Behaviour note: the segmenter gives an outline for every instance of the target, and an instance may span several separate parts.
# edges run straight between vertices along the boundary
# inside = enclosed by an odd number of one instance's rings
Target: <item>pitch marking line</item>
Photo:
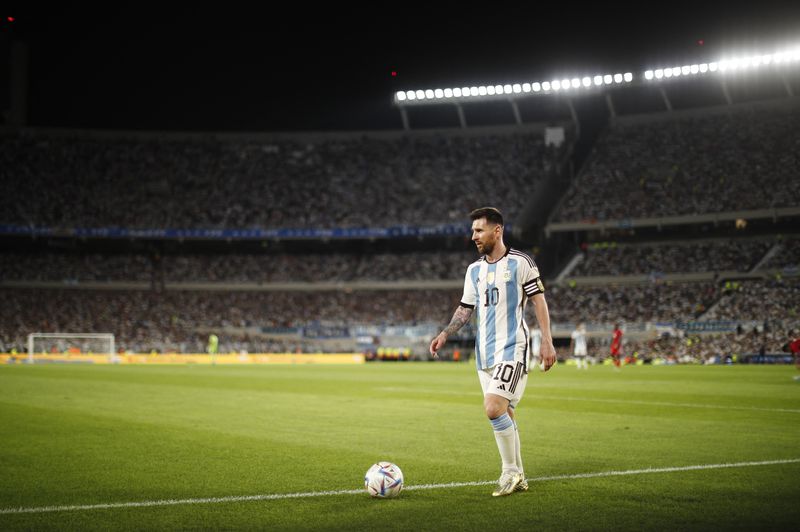
[[[0,509],[0,515],[19,514],[33,514],[53,512],[101,510],[107,509],[149,507],[239,502],[279,500],[329,496],[352,495],[366,493],[362,488],[351,490],[342,490],[279,494],[183,499],[175,499],[83,505],[53,506]],[[541,482],[557,480],[566,480],[647,474],[759,466],[800,463],[800,458],[765,461],[745,462],[642,469],[636,470],[612,471],[528,478],[528,482]],[[436,484],[413,485],[404,487],[408,491],[493,485],[497,481],[473,481]]]

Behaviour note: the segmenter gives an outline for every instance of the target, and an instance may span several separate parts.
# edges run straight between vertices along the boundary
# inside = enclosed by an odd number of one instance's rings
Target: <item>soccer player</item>
[[[618,323],[616,323],[612,332],[612,340],[610,348],[610,354],[614,364],[616,368],[620,368],[620,357],[621,345],[623,333]]]
[[[784,346],[784,350],[789,352],[793,355],[796,368],[800,371],[800,336],[795,335],[790,331],[787,344]],[[796,376],[793,378],[797,381],[800,380],[800,376]]]
[[[207,350],[210,355],[211,359],[211,364],[215,366],[217,351],[218,353],[218,342],[219,340],[217,334],[210,334],[208,339]]]
[[[570,348],[572,351],[577,363],[577,369],[588,369],[588,363],[587,358],[588,352],[587,348],[586,331],[585,325],[583,323],[579,323],[575,330],[571,334]]]
[[[529,334],[524,318],[524,307],[529,298],[533,304],[536,317],[542,332],[541,350],[542,370],[548,371],[557,359],[551,336],[549,315],[542,282],[536,265],[530,257],[505,245],[503,241],[503,217],[496,208],[484,207],[469,213],[472,221],[472,239],[482,257],[468,266],[461,301],[448,326],[431,341],[430,352],[435,358],[449,337],[470,320],[473,311],[477,311],[476,358],[479,379],[484,395],[484,410],[491,423],[502,463],[502,472],[493,496],[505,496],[517,491],[525,491],[528,487],[523,470],[519,434],[514,418],[514,410],[521,399],[527,382]]]
[[[539,361],[541,346],[541,342],[542,334],[540,330],[536,327],[536,324],[534,324],[530,331],[530,362],[529,366],[536,366],[540,364],[540,359]]]

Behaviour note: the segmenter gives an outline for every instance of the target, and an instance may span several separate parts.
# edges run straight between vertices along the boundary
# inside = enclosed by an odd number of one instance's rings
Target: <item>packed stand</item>
[[[792,206],[800,204],[800,114],[800,108],[785,109],[749,109],[733,110],[723,115],[696,116],[668,121],[615,125],[598,142],[588,165],[571,187],[553,219],[558,222],[595,221],[686,215]]]
[[[788,269],[797,271],[800,266],[800,238],[789,238],[781,242],[781,247],[778,253],[771,257],[769,261],[765,264],[765,268]]]
[[[15,345],[22,350],[29,332],[113,332],[120,348],[137,352],[149,352],[153,349],[163,352],[204,352],[207,334],[198,333],[197,329],[235,327],[245,332],[251,328],[281,329],[319,325],[348,327],[356,324],[379,325],[414,325],[448,320],[458,303],[461,291],[414,290],[410,291],[333,291],[263,292],[116,291],[26,289],[0,289],[3,304],[0,308],[0,337],[6,346]],[[257,335],[249,340],[254,344],[247,350],[256,352],[263,341]]]
[[[422,251],[405,253],[355,254],[294,254],[134,255],[91,254],[87,255],[48,253],[40,254],[0,253],[0,281],[57,281],[66,283],[91,281],[120,282],[207,282],[269,283],[274,282],[326,282],[432,280],[461,280],[468,265],[479,257],[476,251]]]
[[[0,213],[0,223],[55,228],[84,227],[238,229],[369,227],[460,223],[476,205],[495,205],[513,222],[521,213],[530,192],[545,173],[552,170],[561,154],[553,146],[545,146],[541,132],[498,135],[377,138],[311,141],[279,140],[261,142],[238,140],[103,140],[51,138],[24,135],[0,138],[0,180],[10,185],[3,193],[7,208]]]
[[[67,283],[82,281],[113,282],[151,282],[153,269],[151,259],[148,255],[68,254],[49,253],[43,254],[0,253],[0,281],[59,281]]]
[[[746,272],[751,270],[772,246],[772,242],[763,240],[731,240],[658,244],[632,244],[596,243],[587,246],[584,252],[584,258],[571,273],[572,276],[626,275],[661,273],[676,273],[730,271]]]
[[[656,322],[685,321],[697,318],[718,298],[718,287],[712,283],[650,283],[645,285],[626,285],[595,287],[552,286],[547,293],[547,300],[552,322],[590,323],[641,322]]]
[[[394,281],[403,280],[444,280],[463,279],[465,268],[478,257],[477,251],[457,252],[435,251],[437,252],[385,253],[372,255],[334,254],[299,255],[187,255],[163,257],[164,277],[167,282],[306,282]]]
[[[728,283],[723,288],[722,296],[718,304],[702,317],[708,320],[766,320],[777,323],[785,321],[800,321],[800,279],[786,279],[784,280],[768,280],[750,281],[738,283]]]

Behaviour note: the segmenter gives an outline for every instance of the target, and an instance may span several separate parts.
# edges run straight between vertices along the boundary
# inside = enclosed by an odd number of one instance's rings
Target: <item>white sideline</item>
[[[134,502],[105,503],[101,504],[8,508],[0,509],[0,515],[17,514],[28,514],[70,511],[80,511],[128,508],[221,503],[278,500],[300,498],[364,494],[364,489],[352,489],[314,492],[241,496],[183,499],[170,499]],[[699,465],[631,470],[573,474],[528,478],[528,482],[537,482],[633,475],[744,467],[785,464],[800,463],[800,458],[794,459]],[[491,485],[496,484],[495,480],[489,481],[457,482],[437,484],[411,485],[404,488],[409,491]]]

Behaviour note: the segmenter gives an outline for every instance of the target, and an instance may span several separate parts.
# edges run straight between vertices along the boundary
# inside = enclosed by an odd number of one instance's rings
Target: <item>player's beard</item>
[[[490,255],[492,252],[494,248],[495,244],[494,242],[488,242],[481,244],[481,246],[477,248],[479,252],[485,255]]]

